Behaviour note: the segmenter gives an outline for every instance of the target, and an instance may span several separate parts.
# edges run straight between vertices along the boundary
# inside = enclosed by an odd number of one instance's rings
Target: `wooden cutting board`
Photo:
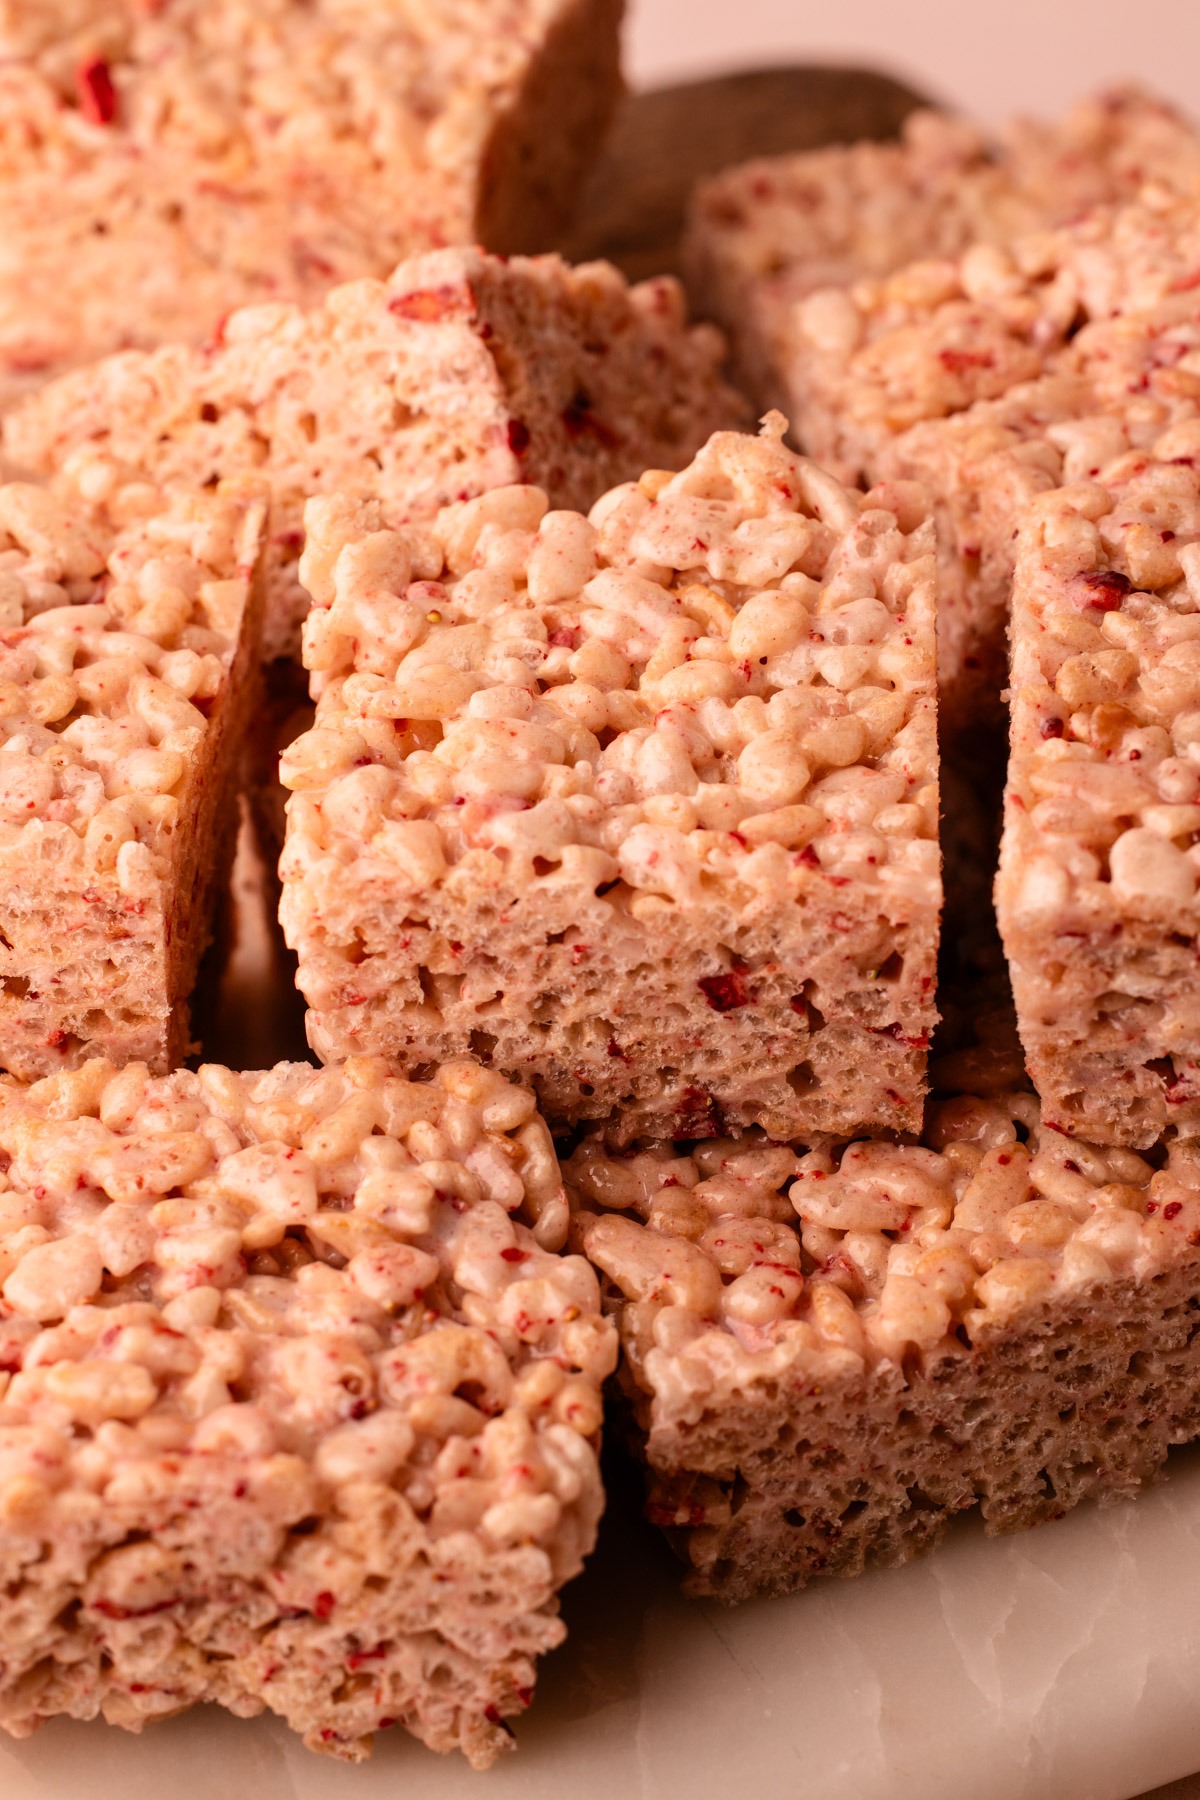
[[[864,138],[885,139],[896,135],[906,115],[928,100],[896,79],[870,70],[802,66],[751,71],[630,95],[581,199],[577,226],[561,247],[571,262],[607,257],[633,279],[679,270],[680,239],[688,195],[696,181],[736,161]]]

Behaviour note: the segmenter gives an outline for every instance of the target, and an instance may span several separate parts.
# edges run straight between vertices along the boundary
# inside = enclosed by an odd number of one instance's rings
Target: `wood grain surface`
[[[736,161],[863,138],[884,139],[896,135],[905,117],[925,98],[889,75],[864,69],[786,67],[743,72],[629,96],[581,198],[577,225],[560,247],[571,262],[607,257],[633,279],[679,270],[679,246],[687,198],[695,181]]]

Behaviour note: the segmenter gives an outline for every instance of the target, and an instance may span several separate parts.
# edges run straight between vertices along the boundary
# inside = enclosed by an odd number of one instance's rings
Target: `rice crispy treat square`
[[[648,1510],[687,1566],[686,1591],[732,1601],[797,1589],[819,1574],[854,1575],[870,1564],[899,1564],[935,1545],[956,1513],[978,1505],[992,1534],[1058,1517],[1085,1497],[1124,1498],[1157,1475],[1170,1447],[1196,1436],[1200,1367],[1193,1341],[1200,1312],[1200,1169],[1194,1145],[1175,1143],[1159,1169],[1132,1152],[1073,1141],[1040,1122],[1034,1095],[988,1091],[934,1103],[920,1145],[887,1141],[768,1143],[759,1135],[698,1145],[655,1144],[618,1156],[598,1137],[587,1138],[564,1165],[577,1242],[604,1277],[605,1303],[621,1334],[620,1407],[630,1442],[647,1469]]]
[[[7,0],[0,22],[0,107],[7,125],[0,163],[0,407],[48,376],[123,348],[206,339],[231,306],[292,299],[309,305],[338,282],[386,274],[401,258],[447,245],[481,243],[498,252],[545,250],[555,241],[619,95],[620,0],[423,0],[419,6],[333,0]]]
[[[1145,310],[1193,287],[1200,276],[1200,212],[1194,202],[1147,190],[1136,205],[1096,208],[1066,228],[1027,235],[1006,246],[977,242],[955,259],[914,263],[889,277],[813,294],[795,312],[789,382],[803,399],[793,421],[804,449],[847,481],[889,473],[889,452],[897,437],[920,421],[946,418],[1051,371],[1071,338],[1085,323]]]
[[[1024,513],[1036,496],[1073,481],[1090,479],[1124,450],[1151,448],[1173,424],[1194,419],[1200,409],[1200,309],[1194,292],[1177,295],[1156,307],[1086,324],[1054,362],[1052,373],[1017,385],[999,399],[977,402],[962,413],[919,423],[890,444],[883,460],[891,477],[924,482],[935,496],[939,558],[938,648],[942,730],[960,743],[979,732],[984,721],[1002,722],[1007,669],[1007,627],[1018,531]]]
[[[719,433],[682,474],[655,471],[606,495],[585,520],[522,486],[443,510],[430,534],[382,532],[376,507],[312,502],[303,571],[314,600],[304,644],[318,699],[316,725],[284,754],[281,774],[290,799],[280,915],[309,1007],[309,1041],[323,1059],[366,1050],[407,1069],[470,1049],[532,1084],[552,1121],[610,1118],[624,1137],[655,1130],[696,1138],[761,1122],[775,1137],[819,1129],[919,1128],[940,916],[932,533],[921,492],[900,486],[853,494],[785,448],[777,414],[759,438]]]
[[[919,480],[936,496],[939,551],[939,677],[945,738],[959,753],[977,737],[986,747],[1001,722],[1005,627],[1015,531],[1023,504],[1058,479],[1054,467],[1074,429],[1086,422],[1093,439],[1143,444],[1192,407],[1190,357],[1196,319],[1195,284],[1200,275],[1200,218],[1194,205],[1148,189],[1137,206],[1097,209],[1067,228],[1021,238],[1008,247],[979,242],[955,260],[912,264],[889,278],[816,293],[792,312],[799,434],[809,452],[847,481]]]
[[[113,357],[46,386],[6,420],[3,449],[11,464],[52,478],[79,454],[108,456],[127,473],[191,485],[253,471],[271,484],[273,501],[264,651],[268,660],[297,654],[307,599],[296,579],[305,498],[329,492],[378,498],[393,525],[504,484],[527,480],[545,488],[559,506],[584,509],[614,484],[651,467],[681,468],[717,428],[746,423],[746,404],[721,380],[722,339],[709,325],[690,329],[679,285],[666,277],[631,287],[606,263],[570,268],[556,257],[504,259],[471,248],[440,251],[404,262],[386,281],[362,279],[337,288],[310,310],[280,303],[235,311],[205,349],[178,344]]]
[[[144,484],[112,485],[109,470],[80,468],[80,489],[0,484],[0,1067],[26,1078],[48,1075],[100,1053],[118,1063],[141,1058],[161,1072],[189,1050],[189,999],[233,856],[239,756],[257,684],[265,498],[252,482],[199,493],[165,493]]]
[[[600,1313],[597,1277],[581,1257],[560,1255],[568,1214],[552,1143],[530,1095],[469,1061],[448,1065],[423,1084],[397,1080],[366,1058],[320,1071],[301,1063],[243,1075],[212,1064],[158,1078],[96,1059],[27,1088],[0,1080],[0,1352],[1,1727],[21,1737],[50,1717],[103,1718],[131,1730],[206,1701],[248,1718],[270,1708],[317,1750],[361,1761],[377,1731],[398,1723],[436,1750],[461,1749],[478,1768],[512,1745],[505,1719],[529,1705],[538,1656],[564,1638],[556,1596],[592,1547],[603,1502],[597,1456],[602,1384],[616,1361],[615,1331]]]
[[[1012,738],[997,905],[1029,1068],[1050,1124],[1104,1142],[1145,1148],[1170,1125],[1192,1136],[1200,1129],[1200,976],[1197,972],[1200,769],[1200,424],[1176,427],[1151,453],[1128,452],[1090,481],[1054,491],[1034,502],[1022,530],[1013,595]]]
[[[905,122],[899,143],[864,142],[754,161],[728,169],[698,186],[691,210],[686,251],[690,285],[698,305],[728,331],[740,379],[761,406],[778,405],[790,416],[810,454],[822,456],[822,447],[804,439],[808,388],[795,343],[798,321],[825,319],[829,333],[838,315],[832,302],[802,305],[818,291],[866,282],[870,290],[909,264],[957,258],[975,243],[1007,244],[1026,234],[1068,224],[1096,205],[1134,201],[1146,183],[1193,195],[1200,191],[1200,138],[1191,122],[1151,95],[1127,87],[1087,99],[1051,125],[1018,119],[994,148],[967,122],[933,112],[916,112]]]

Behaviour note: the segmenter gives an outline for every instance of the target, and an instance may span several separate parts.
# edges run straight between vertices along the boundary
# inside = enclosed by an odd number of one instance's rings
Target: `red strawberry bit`
[[[451,284],[444,284],[435,288],[412,291],[395,295],[389,300],[388,309],[394,316],[418,322],[437,322],[456,315],[463,315],[468,311],[461,288]]]
[[[697,1086],[691,1086],[685,1090],[677,1116],[675,1136],[680,1139],[698,1139],[725,1135],[723,1117],[714,1097],[711,1093]]]
[[[992,353],[987,351],[972,351],[948,347],[938,352],[938,360],[947,371],[953,374],[962,374],[972,369],[992,367],[994,360]]]
[[[887,1027],[882,1028],[875,1034],[880,1035],[887,1035],[906,1047],[921,1050],[928,1048],[929,1040],[929,1031],[920,1031],[914,1034],[906,1034],[900,1022],[894,1022]]]
[[[722,1014],[750,1003],[752,999],[746,984],[746,969],[744,964],[735,963],[730,970],[722,974],[700,979],[698,985],[712,1008]]]
[[[529,1252],[514,1246],[506,1248],[500,1251],[500,1258],[508,1263],[517,1264],[529,1259]]]
[[[1090,608],[1103,612],[1119,610],[1125,597],[1132,591],[1132,583],[1127,577],[1114,570],[1108,570],[1079,575],[1068,584],[1068,596],[1081,611]]]
[[[1178,1216],[1182,1209],[1182,1202],[1175,1201],[1166,1205],[1163,1210],[1163,1216],[1164,1220],[1171,1220]]]
[[[1042,720],[1040,727],[1040,735],[1044,740],[1059,739],[1063,737],[1065,728],[1064,721],[1058,718],[1049,717]]]
[[[317,1594],[313,1606],[313,1613],[318,1619],[327,1620],[332,1614],[336,1603],[334,1594],[328,1590],[324,1590]]]
[[[509,420],[507,427],[507,444],[513,454],[519,457],[525,454],[529,447],[531,439],[531,435],[528,426],[520,419],[514,418]]]
[[[80,111],[89,123],[106,127],[114,122],[117,110],[117,96],[108,62],[97,57],[86,60],[76,69],[76,84]]]
[[[98,1598],[90,1603],[90,1610],[109,1620],[116,1622],[123,1622],[133,1618],[142,1618],[168,1610],[179,1602],[175,1599],[168,1599],[146,1607],[127,1607],[103,1598]]]

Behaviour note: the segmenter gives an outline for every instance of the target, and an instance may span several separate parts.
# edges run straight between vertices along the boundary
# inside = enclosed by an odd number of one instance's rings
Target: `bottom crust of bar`
[[[1109,917],[1090,934],[1061,931],[1041,934],[1004,920],[1021,1036],[1031,1076],[1042,1098],[1046,1122],[1060,1130],[1092,1142],[1147,1149],[1172,1127],[1188,1137],[1200,1134],[1200,992],[1194,939],[1186,930],[1171,930],[1171,922]]]
[[[521,1710],[533,1693],[536,1657],[563,1638],[549,1556],[533,1544],[499,1551],[468,1531],[434,1539],[400,1494],[366,1482],[347,1493],[337,1514],[312,1521],[313,1533],[302,1540],[309,1561],[323,1549],[334,1581],[357,1570],[359,1596],[327,1620],[280,1600],[288,1578],[289,1511],[285,1492],[239,1499],[235,1470],[207,1468],[190,1481],[186,1477],[141,1521],[153,1547],[152,1591],[126,1608],[103,1597],[122,1558],[133,1554],[118,1521],[109,1515],[61,1532],[47,1551],[30,1532],[28,1562],[6,1555],[0,1635],[5,1647],[0,1694],[0,1728],[19,1738],[50,1717],[96,1718],[134,1731],[197,1703],[217,1702],[242,1717],[278,1712],[312,1749],[361,1761],[380,1726],[401,1724],[436,1751],[459,1749],[479,1768],[512,1746],[503,1718]]]
[[[990,1535],[1059,1517],[1084,1499],[1116,1500],[1131,1495],[1158,1474],[1170,1448],[1193,1438],[1200,1409],[1200,1256],[1159,1276],[1093,1288],[984,1337],[968,1351],[911,1374],[886,1361],[854,1384],[747,1398],[744,1405],[709,1414],[684,1433],[655,1435],[639,1449],[651,1466],[648,1517],[663,1527],[689,1569],[685,1590],[729,1602],[796,1590],[818,1575],[854,1576],[870,1564],[898,1565],[935,1546],[956,1514],[978,1505]]]

